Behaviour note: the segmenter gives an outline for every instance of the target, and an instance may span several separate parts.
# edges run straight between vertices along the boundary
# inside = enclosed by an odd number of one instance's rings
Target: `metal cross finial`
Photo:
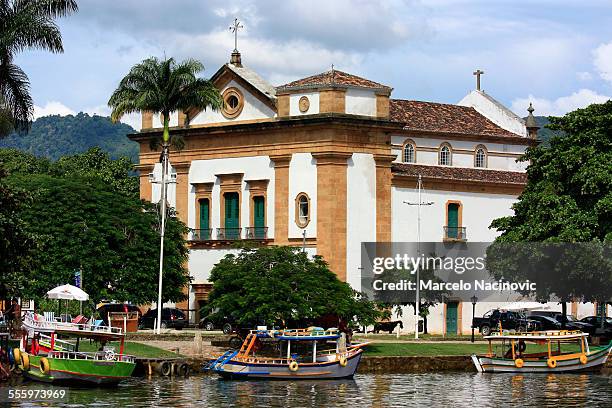
[[[482,74],[486,73],[485,72],[480,70],[481,69],[477,69],[477,70],[473,72],[473,75],[475,75],[477,79],[477,84],[476,88],[477,90],[481,90],[480,82],[481,78],[480,78]]]
[[[234,51],[237,51],[237,42],[238,30],[245,27],[238,21],[238,20],[236,17],[233,23],[229,28],[229,29],[233,34],[234,32],[235,40],[235,46]]]

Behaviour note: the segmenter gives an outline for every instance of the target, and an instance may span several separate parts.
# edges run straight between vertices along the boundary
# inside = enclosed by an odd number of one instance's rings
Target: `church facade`
[[[359,290],[361,242],[416,241],[416,207],[404,203],[417,201],[417,180],[420,175],[428,198],[434,204],[421,208],[421,241],[492,241],[498,233],[488,228],[493,219],[512,214],[511,207],[526,184],[525,162],[516,162],[528,146],[535,144],[536,126],[530,111],[527,123],[479,88],[469,93],[457,104],[444,104],[392,98],[392,87],[335,69],[275,87],[242,64],[240,53],[233,52],[231,62],[224,65],[210,78],[222,95],[226,106],[220,111],[173,112],[170,132],[181,135],[186,143],[182,151],[172,151],[168,202],[189,228],[189,271],[194,280],[188,289],[189,301],[177,306],[190,311],[190,318],[197,322],[199,309],[212,287],[208,279],[212,266],[234,249],[236,241],[246,240],[266,245],[304,246],[309,253],[323,256],[337,276]],[[150,149],[149,140],[161,132],[162,124],[159,117],[143,111],[141,132],[129,137],[140,143],[140,197],[156,202],[160,199],[160,185],[150,181],[162,178],[158,152]],[[466,333],[470,330],[471,308],[451,301],[431,309],[429,332]],[[412,327],[410,312],[405,313],[406,328]],[[478,305],[478,315],[492,306]]]

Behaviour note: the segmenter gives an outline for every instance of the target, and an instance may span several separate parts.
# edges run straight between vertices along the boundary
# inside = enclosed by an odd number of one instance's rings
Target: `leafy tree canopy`
[[[23,296],[39,299],[50,289],[58,285],[73,282],[74,270],[83,269],[83,287],[95,302],[105,299],[132,302],[139,304],[153,301],[157,294],[159,242],[158,216],[154,206],[116,191],[113,187],[97,178],[62,178],[39,174],[9,176],[6,181],[12,186],[32,193],[32,204],[19,212],[29,231],[37,236],[40,248],[36,252],[34,262],[27,276],[29,280],[24,290]],[[177,301],[185,299],[181,289],[190,281],[185,266],[188,254],[184,239],[186,228],[179,220],[170,218],[166,228],[164,278],[164,301]]]
[[[487,252],[487,263],[494,276],[514,280],[530,279],[538,282],[537,298],[544,302],[553,294],[565,302],[579,297],[584,301],[609,300],[609,289],[612,283],[612,270],[609,256],[612,239],[612,101],[571,112],[560,118],[550,117],[550,128],[563,134],[550,140],[550,146],[540,145],[528,149],[522,160],[531,162],[527,169],[528,181],[524,191],[513,206],[514,215],[497,219],[490,226],[499,230],[501,234]],[[508,246],[504,244],[521,242],[562,243],[580,243],[572,246],[563,246],[520,245]]]
[[[214,283],[210,298],[209,307],[244,324],[256,322],[265,322],[269,324],[280,321],[285,322],[313,319],[327,315],[336,315],[350,322],[355,321],[363,325],[373,324],[381,315],[374,303],[355,291],[346,283],[339,281],[335,274],[329,270],[328,266],[321,257],[315,256],[312,260],[301,250],[291,247],[265,247],[257,249],[247,248],[243,249],[237,254],[227,254],[211,271],[210,281]]]
[[[36,243],[35,236],[28,232],[27,227],[20,212],[30,204],[30,198],[27,193],[18,189],[8,186],[4,182],[5,172],[0,168],[0,299],[16,296],[24,286],[26,282],[25,276],[30,267]]]
[[[113,160],[110,155],[98,147],[94,147],[84,153],[71,156],[65,156],[54,162],[46,158],[37,157],[31,154],[14,149],[0,149],[0,161],[10,174],[46,174],[61,177],[97,178],[106,183],[117,191],[132,197],[139,197],[139,182],[137,177],[132,174],[133,165],[127,157],[123,157]]]

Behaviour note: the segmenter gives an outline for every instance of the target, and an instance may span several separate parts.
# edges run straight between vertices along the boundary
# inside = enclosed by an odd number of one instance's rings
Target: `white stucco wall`
[[[443,142],[449,143],[453,150],[453,156],[452,165],[455,167],[474,167],[474,153],[477,146],[482,144],[486,147],[488,154],[488,168],[491,169],[517,171],[524,171],[529,163],[523,162],[517,163],[516,158],[524,153],[526,146],[522,145],[507,144],[486,142],[449,140],[434,138],[426,138],[408,137],[399,135],[395,135],[391,138],[392,145],[398,146],[404,144],[407,139],[411,139],[417,144],[416,155],[416,160],[417,164],[421,164],[438,165],[438,155],[437,150]],[[392,150],[397,156],[395,162],[402,162],[403,158],[401,147],[394,147]],[[421,148],[437,149],[435,151],[426,151]]]
[[[349,88],[346,93],[345,100],[345,110],[347,114],[363,115],[368,116],[376,116],[376,97],[375,92],[370,90],[356,89]]]
[[[515,196],[508,195],[450,191],[444,191],[428,190],[425,182],[422,201],[433,201],[433,205],[421,207],[421,242],[440,242],[443,237],[443,228],[446,222],[446,205],[449,200],[461,201],[462,207],[462,226],[466,227],[467,241],[480,242],[491,242],[497,235],[496,231],[488,228],[492,220],[500,217],[512,215],[511,205],[517,200]],[[401,188],[393,187],[391,195],[392,205],[392,240],[398,242],[417,242],[417,206],[409,206],[402,201],[418,202],[418,193],[416,188]]]
[[[478,112],[502,128],[522,136],[527,137],[527,133],[524,122],[514,113],[488,95],[481,91],[473,90],[460,101],[457,105],[474,107],[473,108]]]
[[[198,125],[214,123],[221,123],[247,120],[271,118],[275,117],[276,113],[265,104],[236,82],[232,80],[219,92],[223,93],[227,88],[234,87],[240,90],[244,96],[244,106],[241,112],[236,118],[230,119],[224,117],[220,111],[207,110],[199,113],[196,117],[191,120],[190,125]]]
[[[291,94],[289,98],[290,103],[289,106],[289,112],[291,116],[318,114],[319,108],[320,100],[318,92],[310,92],[308,93],[303,93]],[[306,96],[309,100],[310,103],[308,111],[302,113],[299,108],[299,101],[302,96]]]
[[[163,128],[163,123],[161,119],[161,114],[154,114],[152,120],[152,127],[155,128]],[[169,125],[170,127],[177,126],[178,124],[178,113],[175,111],[170,114],[170,118]]]
[[[240,210],[241,228],[250,227],[250,196],[247,183],[248,180],[259,180],[264,179],[268,180],[266,211],[266,222],[268,229],[268,236],[273,239],[274,229],[274,167],[268,156],[253,156],[249,157],[203,160],[196,160],[191,163],[189,176],[188,211],[188,227],[197,229],[196,210],[196,197],[194,183],[214,183],[212,192],[211,213],[211,227],[216,233],[216,228],[221,228],[221,210],[220,181],[216,174],[244,173],[241,190],[241,203]]]
[[[375,162],[371,154],[354,153],[348,161],[347,173],[347,281],[356,291],[361,289],[360,273],[361,261],[361,242],[376,242],[376,171]]]
[[[295,221],[295,200],[298,194],[304,192],[310,197],[310,221],[305,229],[307,238],[315,238],[317,231],[317,174],[316,161],[310,153],[297,153],[292,156],[289,169],[289,183],[288,212],[289,216],[288,225],[288,234],[289,238],[302,238],[303,229],[298,226]]]

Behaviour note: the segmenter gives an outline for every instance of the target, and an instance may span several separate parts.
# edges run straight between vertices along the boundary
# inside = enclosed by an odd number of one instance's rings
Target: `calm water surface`
[[[154,407],[163,406],[182,407],[199,406],[222,407],[349,407],[353,408],[376,407],[501,407],[513,405],[517,407],[555,407],[562,406],[595,407],[612,407],[612,375],[523,375],[452,373],[445,374],[358,375],[352,380],[330,381],[224,381],[212,376],[194,376],[187,379],[173,379],[163,378],[141,379],[136,378],[112,389],[71,389],[69,399],[63,402],[29,403],[14,406],[93,407]],[[23,382],[12,387],[40,388],[49,386],[33,382]]]

